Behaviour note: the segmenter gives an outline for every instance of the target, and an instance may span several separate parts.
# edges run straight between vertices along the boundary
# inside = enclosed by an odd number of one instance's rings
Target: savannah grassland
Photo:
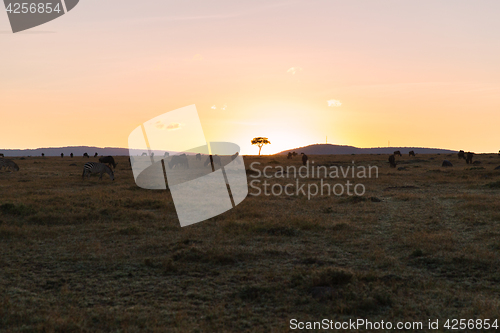
[[[500,171],[493,170],[500,162],[498,155],[475,155],[480,165],[467,165],[455,155],[418,155],[398,157],[400,170],[388,168],[387,155],[310,156],[316,165],[345,166],[352,164],[379,166],[379,177],[360,181],[367,187],[364,197],[334,196],[315,197],[310,200],[303,196],[250,196],[234,209],[204,222],[181,228],[169,192],[139,189],[135,184],[126,157],[119,157],[115,182],[105,174],[100,182],[96,176],[82,182],[83,158],[35,157],[13,160],[21,167],[19,172],[0,171],[0,331],[46,332],[99,331],[132,332],[288,332],[291,318],[301,321],[342,320],[362,318],[374,321],[424,321],[440,319],[441,329],[445,319],[500,318]],[[283,156],[245,157],[246,168],[256,161],[272,166],[301,165],[299,156],[290,161]],[[271,183],[287,184],[295,179],[270,179]],[[443,158],[451,160],[455,167],[441,168]],[[318,183],[318,178],[300,181]],[[346,182],[329,179],[331,183]]]

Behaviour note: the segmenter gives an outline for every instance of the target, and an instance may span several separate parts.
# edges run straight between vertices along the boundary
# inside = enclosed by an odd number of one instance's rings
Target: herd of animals
[[[478,161],[473,161],[474,153],[470,151],[466,153],[463,149],[458,152],[458,160],[463,159],[465,160],[467,164],[479,164],[482,162]],[[393,153],[393,154],[389,156],[389,161],[390,167],[395,168],[397,163],[396,160],[396,156],[398,156],[402,157],[402,153],[398,150]],[[443,167],[451,167],[454,165],[448,160],[444,160],[442,164]],[[415,157],[416,156],[414,151],[410,151],[409,154],[410,158],[411,156]],[[500,155],[500,150],[499,152],[499,157]]]
[[[116,168],[117,164],[112,156],[103,156],[99,158],[99,162],[86,162],[83,169],[82,179],[89,178],[91,174],[99,174],[99,180],[102,180],[104,173],[109,175],[110,179],[114,181],[114,169]],[[186,154],[174,155],[167,164],[168,164],[169,169],[178,169],[182,168],[189,169],[189,162]],[[14,161],[5,158],[4,154],[0,154],[0,171],[4,168],[11,171],[19,171],[19,166]],[[217,155],[208,155],[208,156],[204,163],[204,167],[208,167],[209,163],[214,171],[216,165],[222,166],[221,158]],[[194,158],[198,161],[202,161],[202,156],[199,152]],[[230,156],[232,161],[236,159],[239,155],[237,151],[235,154]],[[89,153],[84,153],[82,158],[90,158]],[[133,157],[129,157],[129,165],[132,166],[133,161]],[[164,158],[169,157],[169,153],[165,151]],[[71,153],[69,157],[73,158],[75,154]],[[98,153],[94,153],[94,158],[98,157]],[[142,156],[148,156],[148,153],[143,153]],[[61,152],[61,158],[64,158],[64,154]],[[151,153],[150,157],[154,157],[154,153]],[[45,157],[44,152],[40,156]],[[237,163],[241,163],[241,161],[237,159]]]
[[[114,170],[117,164],[112,156],[103,156],[99,158],[99,163],[95,162],[86,162],[83,169],[82,179],[89,178],[91,174],[99,174],[99,179],[102,180],[103,174],[108,174],[111,180],[114,180]],[[182,168],[189,169],[189,162],[186,154],[174,155],[167,164],[170,169],[178,169]],[[4,168],[11,171],[19,171],[19,167],[14,161],[7,159],[0,152],[0,171]],[[480,164],[480,161],[473,161],[474,153],[461,150],[458,153],[458,159],[464,159],[467,164]],[[206,168],[210,164],[214,171],[216,165],[222,166],[221,158],[217,155],[209,155],[203,164]],[[397,164],[396,160],[396,156],[402,157],[401,151],[397,150],[393,154],[389,156],[389,161],[390,167],[395,168]],[[301,157],[303,165],[307,165],[308,157],[305,153],[301,153]],[[289,152],[286,159],[292,159],[299,154],[295,152]],[[443,160],[442,167],[450,167],[454,165],[447,160]],[[202,156],[199,152],[194,158],[198,161],[202,161]],[[410,157],[416,157],[415,152],[413,150],[408,152]],[[238,152],[230,157],[232,162],[239,154]],[[133,162],[133,157],[129,157],[129,163],[131,167]],[[83,154],[83,158],[90,158],[87,152]],[[169,157],[169,152],[164,152],[164,158]],[[75,154],[71,153],[69,157],[73,158]],[[140,156],[149,156],[146,152]],[[64,154],[61,152],[61,158],[64,158]],[[154,158],[154,152],[149,155]],[[94,158],[99,155],[96,151]],[[44,152],[40,156],[45,157]]]

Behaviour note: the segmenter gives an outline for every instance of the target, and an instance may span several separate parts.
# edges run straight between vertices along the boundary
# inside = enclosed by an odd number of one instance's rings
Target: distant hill
[[[59,156],[63,152],[65,156],[69,156],[71,152],[76,156],[82,156],[86,151],[91,157],[97,152],[99,156],[103,155],[104,156],[113,155],[111,156],[129,155],[129,150],[125,148],[119,148],[107,147],[103,148],[83,146],[75,146],[73,147],[43,148],[32,149],[18,150],[4,149],[0,149],[0,153],[2,153],[6,156],[41,156],[42,152],[47,156]]]
[[[365,154],[391,154],[395,151],[399,150],[403,154],[408,154],[412,150],[417,154],[443,154],[456,153],[457,151],[445,149],[417,147],[387,147],[365,148],[360,148],[352,146],[328,144],[315,144],[307,146],[283,151],[275,155],[280,155],[287,154],[290,152],[304,153],[307,155],[328,155]]]

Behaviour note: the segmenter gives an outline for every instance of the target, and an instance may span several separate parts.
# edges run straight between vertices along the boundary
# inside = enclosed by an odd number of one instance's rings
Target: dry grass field
[[[87,159],[51,157],[12,158],[21,167],[19,172],[0,171],[0,332],[99,332],[288,332],[291,318],[301,321],[363,319],[391,321],[422,321],[453,318],[500,318],[500,170],[493,169],[500,164],[498,155],[475,155],[480,165],[467,165],[455,155],[422,155],[397,157],[399,170],[390,168],[385,155],[308,156],[318,166],[377,165],[379,169],[379,178],[354,180],[366,186],[365,196],[317,196],[310,199],[303,195],[250,196],[234,209],[207,221],[181,229],[169,191],[140,190],[135,184],[126,157],[118,157],[114,183],[105,173],[101,182],[96,175],[82,182],[82,168]],[[247,156],[245,160],[246,169],[253,162],[260,162],[260,169],[267,166],[301,165],[300,156],[290,161],[284,156]],[[294,178],[270,178],[270,184],[296,183]],[[318,177],[300,180],[306,184],[320,182]],[[449,168],[440,167],[445,158],[455,165]],[[345,179],[327,179],[331,183],[345,183]]]

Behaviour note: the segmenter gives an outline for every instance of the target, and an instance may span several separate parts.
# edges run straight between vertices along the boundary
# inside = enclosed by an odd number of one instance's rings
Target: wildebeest
[[[87,154],[86,151],[83,155],[83,157],[85,157],[89,158],[88,152]]]
[[[466,162],[467,164],[471,164],[473,163],[472,159],[473,160],[474,153],[470,152],[467,152],[466,155]]]
[[[231,161],[234,161],[236,159],[237,163],[237,164],[241,164],[241,160],[239,159],[237,159],[238,155],[239,157],[239,152],[234,153],[236,154],[231,155]]]
[[[197,153],[199,154],[196,154],[196,160],[200,160],[201,162],[201,153]]]
[[[41,155],[43,158],[45,156],[43,152]]]
[[[186,154],[183,154],[179,155],[174,155],[168,163],[169,169],[172,169],[178,166],[182,166],[186,168],[186,169],[190,169],[189,168],[188,160]]]
[[[169,157],[169,153],[167,152],[164,153],[164,158],[167,157]]]
[[[16,163],[9,159],[2,158],[1,160],[0,158],[0,170],[5,167],[5,168],[10,170],[13,171],[19,171],[19,167]]]
[[[308,156],[306,154],[302,153],[301,152],[302,157],[302,161],[304,166],[306,165],[308,160]]]
[[[117,164],[115,162],[114,158],[111,156],[107,156],[103,157],[100,157],[99,160],[100,163],[107,164],[111,169],[111,165],[115,170]]]
[[[409,156],[414,156],[415,158],[415,153],[413,150],[409,152]]]
[[[293,155],[290,151],[287,155],[287,159],[292,159],[293,157]]]
[[[294,151],[292,154],[293,157],[297,156],[299,154]]]
[[[99,180],[102,180],[103,173],[107,173],[110,177],[110,179],[114,181],[114,174],[112,170],[106,165],[101,163],[91,162],[87,162],[84,166],[82,177],[83,180],[87,174],[88,179],[92,173],[99,173],[100,175]]]
[[[219,166],[222,166],[221,162],[221,158],[217,155],[209,155],[204,163],[204,165],[205,167],[212,163],[214,168],[216,164],[219,164]],[[213,162],[210,161],[212,160]]]
[[[65,157],[64,156],[64,153],[61,153],[61,158]]]
[[[141,156],[147,156],[147,153],[143,152]]]
[[[73,158],[74,154],[72,153],[70,153],[70,157]]]
[[[462,150],[461,149],[458,153],[458,159],[466,159],[465,156],[465,152]]]
[[[452,167],[453,165],[450,161],[446,160],[445,159],[442,163],[442,167]]]
[[[99,153],[95,152],[94,157],[95,158],[99,155],[97,154]]]
[[[402,155],[400,151],[398,150],[399,151],[394,151],[393,155],[396,156],[397,155],[401,157]]]
[[[396,166],[396,162],[395,157],[394,155],[390,155],[389,158],[390,167],[395,168]]]
[[[2,153],[0,153],[0,157],[4,158],[4,154]]]

